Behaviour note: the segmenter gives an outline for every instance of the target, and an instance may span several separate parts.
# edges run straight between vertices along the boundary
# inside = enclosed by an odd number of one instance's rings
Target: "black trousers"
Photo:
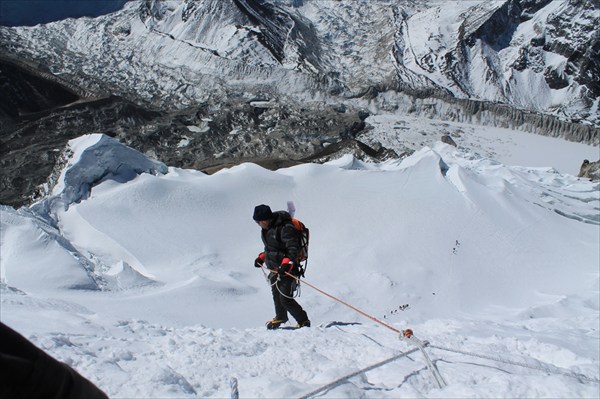
[[[287,276],[283,276],[279,277],[277,273],[271,273],[269,277],[271,283],[271,287],[276,314],[275,319],[287,321],[289,312],[299,325],[300,324],[308,320],[307,314],[293,297],[293,294],[297,283],[295,279]]]

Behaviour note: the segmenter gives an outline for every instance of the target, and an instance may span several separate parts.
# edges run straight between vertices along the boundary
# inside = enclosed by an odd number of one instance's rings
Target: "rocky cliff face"
[[[68,139],[90,132],[105,132],[168,164],[205,169],[246,159],[275,165],[307,159],[330,159],[332,150],[354,148],[364,156],[389,157],[385,149],[367,150],[354,140],[368,128],[364,121],[369,112],[402,112],[434,118],[511,127],[588,143],[598,143],[600,91],[598,9],[592,1],[572,0],[437,1],[305,0],[216,0],[192,1],[142,0],[129,2],[124,9],[104,17],[71,19],[34,27],[0,28],[0,81],[3,91],[0,107],[2,203],[21,204],[47,176],[56,156]]]
[[[562,1],[505,1],[471,2],[444,2],[415,14],[404,14],[400,25],[394,53],[403,83],[416,91],[425,87],[447,90],[455,97],[492,101],[511,105],[517,108],[564,116],[568,120],[586,120],[597,126],[600,122],[596,104],[600,95],[598,80],[600,61],[600,38],[595,27],[598,23],[600,14],[597,2],[576,0]]]
[[[593,181],[600,181],[600,161],[591,162],[587,159],[582,163],[578,177],[588,178]]]
[[[48,70],[95,96],[118,94],[134,102],[179,109],[200,103],[210,97],[228,96],[247,90],[254,92],[263,91],[300,100],[341,100],[402,88],[418,92],[445,94],[455,97],[503,103],[522,109],[598,124],[597,101],[599,96],[600,40],[595,27],[600,20],[597,4],[588,0],[518,0],[457,2],[428,0],[407,2],[291,0],[287,1],[250,0],[188,1],[147,0],[130,2],[123,10],[105,17],[73,19],[29,28],[0,28],[0,44],[3,55],[34,64],[46,65]]]
[[[119,138],[121,142],[174,166],[199,169],[209,172],[244,161],[251,161],[275,168],[292,165],[321,152],[330,144],[353,138],[366,127],[364,120],[369,113],[349,110],[343,107],[321,104],[304,105],[299,103],[271,101],[265,97],[208,100],[200,105],[178,110],[143,107],[117,96],[95,99],[80,97],[64,89],[56,90],[57,82],[30,76],[25,79],[9,79],[4,87],[7,93],[16,93],[14,101],[12,96],[5,98],[0,154],[0,203],[19,206],[38,196],[67,141],[84,133],[100,132]],[[38,88],[29,99],[26,82]],[[11,76],[26,75],[26,71],[14,67]],[[38,105],[35,109],[24,108],[24,104],[29,106]],[[68,101],[77,100],[64,105],[66,95]],[[45,86],[53,90],[42,91]]]

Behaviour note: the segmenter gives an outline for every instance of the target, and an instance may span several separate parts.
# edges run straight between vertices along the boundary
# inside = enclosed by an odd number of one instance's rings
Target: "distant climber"
[[[311,327],[307,314],[294,298],[294,293],[298,284],[296,279],[290,277],[286,273],[296,276],[302,274],[298,260],[301,247],[301,234],[293,225],[291,215],[285,211],[272,212],[269,206],[262,204],[254,208],[253,218],[261,228],[261,236],[264,246],[264,251],[259,254],[254,263],[255,268],[266,266],[270,271],[269,276],[275,309],[275,317],[266,323],[267,329],[276,329],[288,321],[288,312],[297,321],[296,328]]]
[[[108,396],[93,384],[70,367],[47,354],[11,328],[0,322],[0,380],[0,398],[22,399],[78,399],[82,398],[91,399],[108,399]]]

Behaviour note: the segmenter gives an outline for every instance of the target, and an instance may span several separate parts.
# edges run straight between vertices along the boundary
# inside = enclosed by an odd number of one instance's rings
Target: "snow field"
[[[399,329],[409,328],[434,347],[427,350],[449,386],[439,390],[419,352],[358,376],[326,392],[323,397],[594,397],[598,396],[599,332],[599,186],[546,167],[509,166],[464,149],[438,143],[420,150],[407,159],[379,164],[363,163],[349,156],[325,165],[304,165],[272,172],[248,163],[209,176],[193,171],[161,167],[136,156],[121,158],[127,152],[115,140],[86,137],[71,143],[77,155],[67,166],[65,186],[31,209],[2,208],[2,252],[1,319],[58,359],[67,362],[106,391],[110,397],[229,397],[229,379],[237,378],[241,397],[299,397],[341,377],[412,348],[394,333],[304,285],[299,300],[308,312],[314,327],[293,331],[266,331],[262,324],[273,316],[271,294],[261,272],[250,265],[261,248],[258,226],[251,219],[253,207],[263,202],[281,210],[289,199],[296,203],[297,215],[312,231],[307,281]],[[79,189],[99,177],[93,158],[110,171],[88,191]],[[132,175],[129,170],[162,170],[167,173]],[[65,193],[83,193],[81,202],[70,202]],[[538,141],[552,154],[554,141]],[[582,156],[573,150],[572,160]]]

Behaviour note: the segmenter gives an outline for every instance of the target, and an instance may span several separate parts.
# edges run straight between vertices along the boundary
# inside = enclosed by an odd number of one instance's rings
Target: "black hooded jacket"
[[[280,266],[281,262],[284,258],[288,258],[292,261],[296,261],[301,245],[300,233],[293,225],[290,214],[285,211],[275,211],[267,230],[262,230],[261,235],[265,248],[265,260],[266,266],[270,269],[275,270]]]

